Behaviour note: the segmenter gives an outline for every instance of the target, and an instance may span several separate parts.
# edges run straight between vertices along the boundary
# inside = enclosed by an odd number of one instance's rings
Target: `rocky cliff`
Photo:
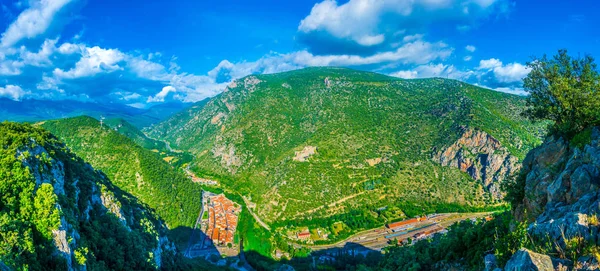
[[[0,127],[0,158],[0,192],[0,259],[4,264],[0,265],[20,270],[69,270],[128,269],[149,270],[161,268],[164,259],[175,254],[175,247],[166,237],[167,229],[164,224],[153,212],[130,195],[113,186],[106,176],[70,152],[61,142],[44,130],[27,125],[2,123]]]
[[[600,256],[598,252],[600,222],[598,216],[600,212],[600,128],[595,128],[583,138],[583,147],[577,147],[561,138],[551,137],[543,144],[529,153],[523,163],[524,197],[522,203],[515,208],[515,217],[519,220],[529,223],[528,231],[532,240],[543,246],[549,244],[555,252],[553,256],[571,258],[572,262],[562,262],[567,270],[600,270],[596,259],[592,256]],[[519,262],[519,258],[526,258],[522,252],[514,255],[511,261],[511,267]],[[538,270],[556,270],[560,268],[555,263],[552,267]],[[523,270],[511,268],[507,265],[506,270]]]
[[[444,166],[455,167],[468,174],[474,179],[480,181],[496,199],[500,199],[504,196],[500,188],[500,184],[506,179],[520,170],[520,165],[518,162],[518,158],[514,156],[495,138],[483,131],[467,128],[463,128],[461,137],[454,143],[448,147],[439,151],[434,151],[433,160]]]
[[[523,172],[525,176],[525,190],[523,204],[516,212],[517,217],[532,222],[530,230],[534,232],[548,233],[555,238],[560,237],[562,230],[566,236],[575,236],[580,235],[586,238],[596,238],[598,221],[597,215],[600,211],[600,130],[597,128],[592,130],[591,136],[588,143],[582,148],[570,146],[568,142],[560,138],[552,138],[529,154],[523,164]]]

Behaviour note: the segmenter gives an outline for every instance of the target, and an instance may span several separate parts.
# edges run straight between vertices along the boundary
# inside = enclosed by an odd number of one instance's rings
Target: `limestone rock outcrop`
[[[600,130],[596,127],[592,132],[590,142],[582,148],[574,147],[562,139],[553,138],[531,152],[524,161],[523,168],[526,175],[524,204],[518,208],[515,214],[517,218],[531,222],[529,229],[530,233],[537,235],[548,236],[556,240],[567,238],[582,237],[587,240],[595,242],[598,237],[600,206]]]
[[[517,157],[513,156],[499,141],[490,135],[483,131],[467,128],[463,128],[462,136],[454,143],[448,147],[434,153],[433,160],[444,166],[454,167],[469,174],[472,178],[481,182],[496,199],[501,199],[503,196],[500,185],[504,180],[516,173],[520,170],[520,165]]]
[[[513,256],[507,263],[504,270],[507,271],[562,271],[562,270],[566,271],[568,267],[562,262],[551,258],[550,256],[533,252],[526,249],[521,249],[513,255]]]

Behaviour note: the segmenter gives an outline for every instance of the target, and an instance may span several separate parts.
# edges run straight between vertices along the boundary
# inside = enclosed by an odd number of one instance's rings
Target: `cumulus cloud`
[[[479,65],[478,68],[479,69],[492,69],[497,67],[502,66],[502,62],[500,60],[493,58],[485,60],[481,60]]]
[[[506,83],[519,82],[528,75],[530,70],[525,65],[518,63],[512,63],[505,65],[499,60],[494,58],[486,60],[481,60],[479,65],[477,69],[481,70],[485,70],[492,73],[495,77],[498,82],[502,83]]]
[[[468,45],[465,47],[465,51],[466,50],[470,52],[474,52],[476,51],[476,47],[472,45]]]
[[[51,60],[49,58],[56,50],[55,46],[58,40],[59,39],[55,39],[51,40],[49,39],[44,41],[39,51],[34,53],[27,50],[25,46],[21,46],[19,52],[20,50],[20,57],[24,65],[30,65],[39,67],[48,66],[52,64]]]
[[[510,63],[509,65],[497,67],[493,70],[496,77],[500,82],[518,82],[528,75],[530,71],[527,67],[519,63]]]
[[[0,87],[0,97],[6,97],[13,100],[17,101],[22,100],[20,99],[28,93],[22,89],[18,86],[12,85],[7,85],[4,87]]]
[[[465,61],[469,61],[472,60],[472,56],[467,56],[463,57],[464,62]]]
[[[170,86],[166,86],[162,88],[162,90],[153,97],[149,97],[148,100],[148,102],[164,102],[168,94],[174,92],[172,93],[176,92],[176,89],[174,87]]]
[[[123,69],[118,64],[125,59],[125,54],[115,49],[104,49],[96,46],[89,48],[85,48],[79,61],[75,65],[75,67],[66,71],[60,68],[56,68],[53,73],[59,78],[64,78],[71,79],[92,76],[104,72],[110,72]]]
[[[32,1],[31,7],[20,13],[16,20],[14,21],[2,35],[0,42],[1,46],[6,48],[14,45],[23,39],[33,38],[45,32],[50,26],[56,14],[63,8],[73,0],[40,0],[38,1]]]
[[[385,48],[385,43],[390,44],[397,42],[397,30],[402,29],[406,36],[401,38],[407,38],[409,42],[411,37],[431,25],[440,22],[449,22],[463,26],[469,26],[492,13],[501,11],[500,4],[506,2],[505,0],[379,0],[351,0],[342,4],[334,0],[325,0],[314,5],[309,15],[300,22],[298,29],[301,39],[313,53],[332,53],[337,49],[352,49],[359,51],[363,47],[370,47]],[[344,42],[353,44],[357,47],[339,45]]]

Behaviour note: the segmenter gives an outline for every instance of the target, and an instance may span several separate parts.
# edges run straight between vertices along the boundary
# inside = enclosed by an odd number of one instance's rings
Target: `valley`
[[[0,0],[0,36],[0,271],[493,271],[600,271],[600,67],[593,55],[600,56],[600,1],[482,0],[395,0],[211,1],[165,0],[92,1],[84,0]]]
[[[144,130],[149,137],[164,141],[172,147],[190,153],[195,157],[184,170],[196,183],[232,194],[241,199],[249,214],[262,229],[282,238],[288,238],[289,232],[309,228],[320,231],[324,237],[313,241],[322,244],[339,242],[358,232],[378,227],[389,222],[430,213],[483,212],[507,209],[501,200],[500,185],[505,178],[520,169],[516,165],[529,147],[539,143],[544,126],[526,121],[518,113],[524,101],[519,97],[486,90],[451,80],[436,79],[418,80],[402,80],[381,75],[338,68],[310,68],[291,72],[271,75],[251,76],[234,81],[225,92],[204,103],[178,113],[167,120]],[[264,255],[271,257],[276,248]]]
[[[362,258],[366,261],[426,243],[419,240],[444,240],[455,237],[453,232],[466,229],[478,233],[486,227],[493,227],[502,232],[507,231],[505,216],[509,207],[503,199],[508,193],[505,182],[513,182],[512,176],[521,170],[520,162],[529,144],[537,144],[540,125],[527,122],[513,112],[496,110],[521,104],[520,98],[493,93],[457,82],[441,81],[399,80],[351,70],[326,68],[301,70],[285,74],[243,78],[231,85],[229,90],[207,102],[175,114],[173,118],[141,131],[123,119],[98,120],[86,116],[39,122],[33,125],[36,129],[47,129],[64,142],[64,146],[82,157],[106,176],[116,188],[128,193],[153,210],[164,223],[163,235],[172,243],[170,249],[190,261],[198,261],[239,270],[267,270],[288,263],[299,269],[332,266]],[[255,110],[238,96],[250,95],[269,100],[274,83],[290,90],[300,78],[304,84],[327,75],[328,82],[323,90],[319,80],[285,98],[305,103],[304,91],[313,92],[320,99],[318,91],[343,92],[337,101],[318,101],[333,104],[319,110],[331,116],[316,116],[315,131],[293,131],[303,122],[287,127],[289,121],[296,121],[289,111],[274,113],[269,119],[281,119],[279,134],[268,132],[256,118],[244,119]],[[343,122],[332,116],[375,104],[372,96],[351,109],[337,103],[353,95],[346,88],[352,88],[357,93],[383,89],[422,104],[417,127],[405,118],[413,113],[399,112],[402,118],[381,115],[376,123],[358,124],[342,115]],[[427,104],[427,99],[417,97],[434,93],[439,87],[453,95],[438,93],[436,99],[447,98],[443,103]],[[117,206],[107,201],[108,207],[119,219],[126,219]],[[192,119],[192,124],[181,125],[181,116]],[[516,127],[509,132],[497,130],[504,125]],[[370,108],[366,112],[375,116],[385,113]],[[484,111],[501,120],[491,123]],[[208,121],[204,124],[194,123],[202,118]],[[400,104],[395,109],[400,110],[409,104]],[[298,118],[310,118],[310,111]],[[391,104],[386,104],[385,112],[391,111]],[[416,97],[406,93],[419,91]],[[200,125],[203,132],[191,128]],[[386,131],[377,129],[382,125],[387,126]],[[225,107],[215,106],[221,101]],[[237,111],[245,112],[236,117]]]
[[[170,228],[184,227],[186,231],[169,233],[179,250],[190,259],[198,258],[230,267],[239,261],[241,248],[254,253],[244,256],[256,265],[257,257],[283,260],[302,259],[310,255],[331,256],[352,251],[381,253],[390,245],[428,238],[463,220],[481,219],[493,212],[506,210],[499,187],[504,179],[518,168],[515,164],[529,145],[537,142],[535,126],[523,120],[514,112],[497,110],[518,106],[522,101],[517,97],[487,91],[452,81],[400,80],[374,74],[334,68],[314,68],[276,75],[243,78],[230,85],[229,90],[205,103],[198,104],[142,131],[122,119],[107,119],[103,125],[93,118],[80,117],[37,123],[56,134],[94,166],[105,171],[115,184],[136,196],[156,210]],[[254,103],[268,103],[286,100],[288,104],[273,104],[260,112],[268,118],[253,118]],[[402,230],[382,226],[396,221],[410,221]],[[483,112],[503,119],[491,125]],[[518,127],[509,133],[497,129],[503,125]],[[273,88],[288,96],[273,98]],[[285,109],[295,103],[302,113]],[[412,217],[432,217],[422,221],[410,222]],[[431,99],[447,99],[441,102],[430,103]],[[324,75],[330,83],[321,86]],[[283,128],[272,130],[271,125],[278,125]],[[319,109],[306,111],[308,106]],[[393,104],[403,100],[411,102]]]

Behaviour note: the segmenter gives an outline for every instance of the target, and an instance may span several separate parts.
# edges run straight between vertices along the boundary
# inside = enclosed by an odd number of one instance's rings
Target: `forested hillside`
[[[173,147],[194,153],[197,157],[192,168],[199,175],[219,179],[224,185],[247,196],[250,201],[257,204],[257,213],[269,223],[284,225],[291,220],[297,221],[325,217],[332,222],[346,215],[359,228],[369,225],[371,219],[381,222],[419,213],[483,208],[498,201],[489,193],[493,181],[498,183],[515,170],[514,166],[528,151],[539,143],[544,130],[543,125],[534,125],[519,115],[526,103],[522,97],[492,91],[453,80],[439,79],[403,80],[378,74],[338,68],[308,68],[280,74],[250,76],[234,82],[221,94],[202,106],[194,106],[149,130],[151,137],[166,139]],[[471,172],[490,172],[498,176],[488,180]],[[471,143],[469,151],[459,152],[467,141]],[[463,137],[471,134],[482,135],[471,139]],[[452,155],[439,160],[439,153]],[[463,160],[472,162],[466,165],[460,164]]]
[[[154,209],[171,229],[182,226],[192,227],[200,210],[200,203],[201,187],[189,180],[184,174],[162,159],[160,155],[135,144],[132,140],[107,126],[101,127],[99,121],[90,117],[78,117],[44,122],[40,124],[63,140],[69,148],[82,157],[94,167],[103,171],[117,187],[132,194]]]

